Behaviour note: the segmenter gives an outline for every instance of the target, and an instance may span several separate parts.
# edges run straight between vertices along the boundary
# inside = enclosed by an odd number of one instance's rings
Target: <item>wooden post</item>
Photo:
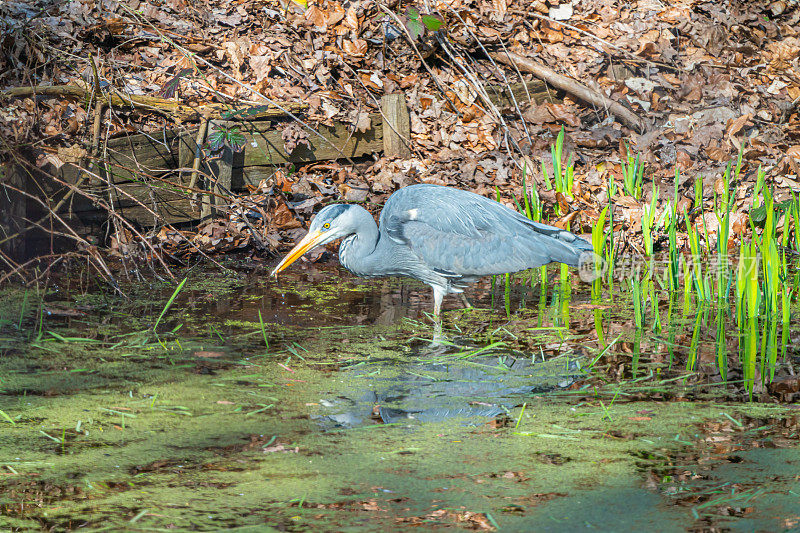
[[[25,190],[24,172],[14,164],[9,163],[0,168],[0,242],[26,228],[27,198],[8,187],[5,184],[20,190]],[[23,259],[26,251],[25,240],[25,234],[4,241],[0,246],[3,252],[15,260]]]
[[[215,194],[210,196],[211,210],[211,215],[218,216],[224,213],[218,207],[224,205],[226,201],[218,195],[226,196],[229,195],[232,187],[233,161],[234,151],[226,145],[222,150],[222,157],[216,161],[217,171],[213,173],[215,180],[213,187],[208,189]]]
[[[201,219],[206,219],[210,217],[219,215],[220,211],[215,207],[224,203],[217,195],[228,194],[231,189],[231,182],[233,162],[233,151],[226,145],[222,150],[220,157],[209,162],[210,171],[211,177],[206,184],[205,188],[210,194],[203,195],[201,206]]]
[[[382,112],[384,117],[383,132],[383,139],[384,155],[388,157],[395,157],[408,158],[411,156],[410,141],[410,119],[406,103],[404,93],[396,93],[383,96],[381,103]]]
[[[221,157],[209,163],[210,173],[213,177],[213,183],[207,185],[206,190],[214,194],[205,195],[201,207],[201,219],[223,214],[221,207],[227,204],[225,197],[230,196],[233,188],[244,188],[242,172],[244,157],[244,148],[236,153],[227,145],[222,148]],[[221,121],[211,121],[211,131],[220,127],[229,127],[232,123]]]

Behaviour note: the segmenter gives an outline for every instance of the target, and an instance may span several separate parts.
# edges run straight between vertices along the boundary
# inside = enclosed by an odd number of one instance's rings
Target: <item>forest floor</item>
[[[606,205],[612,205],[617,244],[642,253],[641,220],[656,190],[655,213],[660,222],[673,203],[688,214],[687,223],[704,228],[713,247],[721,224],[714,215],[715,199],[730,191],[729,247],[754,230],[746,215],[768,188],[779,206],[800,188],[797,160],[800,156],[800,80],[798,73],[800,7],[796,2],[612,1],[593,0],[512,2],[507,0],[424,3],[356,1],[251,1],[193,3],[181,0],[123,2],[60,1],[4,2],[0,9],[3,40],[0,44],[0,87],[99,84],[130,95],[175,97],[187,105],[289,103],[308,104],[302,118],[311,128],[337,120],[352,124],[353,131],[364,130],[383,95],[403,91],[411,115],[411,157],[329,161],[283,168],[251,193],[267,208],[264,220],[255,221],[269,248],[294,242],[320,204],[342,200],[360,202],[377,210],[395,189],[416,182],[445,184],[492,196],[512,207],[523,198],[523,168],[530,196],[534,187],[543,205],[543,219],[579,232],[591,230]],[[41,165],[80,161],[91,149],[94,110],[79,98],[59,97],[12,98],[1,95],[0,130],[6,162],[23,149],[35,149]],[[552,89],[553,99],[539,104],[521,98],[512,109],[491,108],[480,95],[489,88],[535,79],[510,58],[531,58],[621,104],[641,119],[642,129],[622,122],[606,110]],[[178,253],[185,237],[208,253],[251,247],[250,229],[234,213],[186,232],[154,231],[149,238],[166,252]],[[134,132],[154,132],[177,125],[175,117],[117,106],[106,111],[102,121],[103,138]],[[553,188],[551,147],[564,127],[562,164],[574,163],[574,182],[568,194]],[[287,153],[314,134],[295,122],[280,123]],[[628,191],[624,176],[629,158],[639,155],[643,171],[641,192]],[[114,234],[102,244],[118,251],[131,235]],[[656,225],[656,251],[664,244],[665,234]],[[741,154],[740,173],[724,171]],[[680,230],[678,246],[686,247],[685,234]]]

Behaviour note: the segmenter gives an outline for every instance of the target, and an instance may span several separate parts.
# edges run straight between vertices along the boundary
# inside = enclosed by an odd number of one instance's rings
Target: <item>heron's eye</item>
[[[323,228],[325,229],[329,229],[330,227],[330,223],[325,223],[324,225],[323,223]]]

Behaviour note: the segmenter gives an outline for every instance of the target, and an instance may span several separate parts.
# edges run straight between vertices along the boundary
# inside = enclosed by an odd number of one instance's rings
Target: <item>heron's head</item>
[[[309,250],[355,233],[357,229],[355,211],[354,206],[343,204],[333,204],[324,208],[313,218],[308,232],[273,270],[272,275],[275,275],[285,269]]]

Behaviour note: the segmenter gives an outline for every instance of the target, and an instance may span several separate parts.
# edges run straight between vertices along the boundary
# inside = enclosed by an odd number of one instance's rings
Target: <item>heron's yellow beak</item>
[[[321,239],[324,234],[322,231],[315,231],[314,233],[309,233],[298,243],[295,246],[277,266],[270,275],[274,276],[285,269],[309,250],[315,247]]]

